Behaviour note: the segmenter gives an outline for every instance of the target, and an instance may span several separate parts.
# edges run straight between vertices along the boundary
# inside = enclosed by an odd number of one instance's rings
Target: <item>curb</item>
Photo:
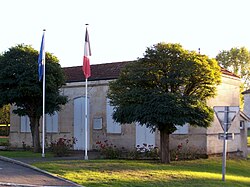
[[[0,160],[6,161],[12,163],[25,167],[29,168],[42,173],[54,178],[64,181],[73,185],[74,186],[81,187],[85,187],[83,186],[78,184],[64,178],[57,176],[53,175],[53,174],[46,171],[40,169],[36,167],[25,163],[14,159],[9,158],[2,156],[0,156]]]
[[[4,183],[0,182],[0,187],[3,186],[7,186],[14,187],[12,186],[17,187],[40,187],[36,185],[23,184],[9,183]]]

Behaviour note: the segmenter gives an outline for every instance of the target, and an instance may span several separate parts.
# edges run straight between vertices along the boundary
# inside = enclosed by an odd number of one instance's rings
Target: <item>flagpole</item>
[[[88,141],[87,134],[88,134],[87,132],[88,124],[87,126],[88,120],[88,105],[87,107],[88,101],[87,103],[88,99],[87,87],[88,81],[88,77],[86,77],[85,82],[85,154],[84,159],[87,160],[88,160],[88,153],[87,148],[88,150],[87,139]],[[86,26],[86,31],[89,24],[85,24]],[[85,37],[85,46],[86,44],[86,35]],[[86,51],[86,45],[85,47],[85,53]]]
[[[88,110],[87,112],[88,107],[87,104],[88,104],[87,100],[88,102],[87,90],[87,86],[88,82],[87,84],[88,79],[86,77],[85,82],[85,155],[84,159],[87,160],[88,160],[88,154],[87,147],[88,149],[87,140],[88,140],[87,137],[87,132],[88,130],[87,131],[88,124],[87,126],[88,120]]]
[[[88,160],[88,92],[87,94],[88,88],[88,77],[92,76],[91,75],[90,66],[90,61],[89,56],[91,56],[90,44],[89,40],[88,29],[87,31],[88,24],[84,24],[86,25],[85,41],[84,52],[83,65],[82,69],[85,77],[85,154],[84,159],[87,160]]]
[[[45,48],[43,51],[44,55],[43,53],[43,60],[42,58],[43,62],[43,108],[42,117],[43,115],[42,120],[43,118],[42,123],[42,156],[44,159],[45,155]],[[45,31],[46,31],[44,28],[43,33],[45,36]],[[45,38],[44,39],[43,43],[44,41],[45,42]],[[44,46],[45,46],[45,44],[44,42]]]

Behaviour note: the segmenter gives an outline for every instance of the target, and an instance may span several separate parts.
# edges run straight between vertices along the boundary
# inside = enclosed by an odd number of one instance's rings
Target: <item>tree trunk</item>
[[[32,143],[34,148],[34,152],[36,152],[36,153],[41,151],[40,140],[39,124],[39,118],[35,117],[29,117],[30,119],[30,124],[32,136]]]
[[[169,133],[165,130],[161,130],[160,133],[160,154],[161,152],[160,156],[161,162],[164,163],[169,164],[170,162],[170,156],[169,141]]]

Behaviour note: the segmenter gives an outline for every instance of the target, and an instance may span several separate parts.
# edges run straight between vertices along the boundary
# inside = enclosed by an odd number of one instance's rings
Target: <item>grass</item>
[[[41,153],[35,153],[31,151],[0,151],[0,155],[3,156],[11,158],[41,158]],[[46,155],[46,157],[53,157],[53,154],[49,152],[47,152]]]
[[[122,186],[130,187],[151,187],[155,186],[164,187],[170,186],[172,187],[191,186],[214,187],[223,186],[227,187],[230,186],[237,187],[250,186],[250,160],[227,160],[226,182],[221,181],[221,158],[211,158],[209,159],[204,159],[189,161],[183,161],[173,162],[169,165],[165,165],[154,161],[110,160],[76,161],[57,161],[41,163],[34,163],[35,166],[50,172],[61,177],[68,179],[85,186],[98,187],[124,187]]]

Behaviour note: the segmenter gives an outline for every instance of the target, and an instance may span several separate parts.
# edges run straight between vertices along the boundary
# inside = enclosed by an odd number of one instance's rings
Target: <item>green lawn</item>
[[[209,159],[204,159],[189,161],[183,161],[173,162],[169,165],[160,164],[160,163],[152,161],[138,161],[116,160],[70,161],[57,161],[42,163],[34,163],[35,166],[50,172],[61,177],[68,179],[85,186],[98,187],[135,187],[156,187],[154,186],[164,187],[168,186],[175,187],[191,186],[214,187],[222,186],[227,187],[229,186],[236,187],[250,186],[250,160],[227,160],[227,167],[226,180],[225,182],[221,181],[221,158],[211,158]]]
[[[41,158],[41,153],[35,153],[31,151],[0,151],[0,155],[3,156],[11,158]],[[49,152],[47,152],[46,155],[46,157],[53,157],[53,154]]]

